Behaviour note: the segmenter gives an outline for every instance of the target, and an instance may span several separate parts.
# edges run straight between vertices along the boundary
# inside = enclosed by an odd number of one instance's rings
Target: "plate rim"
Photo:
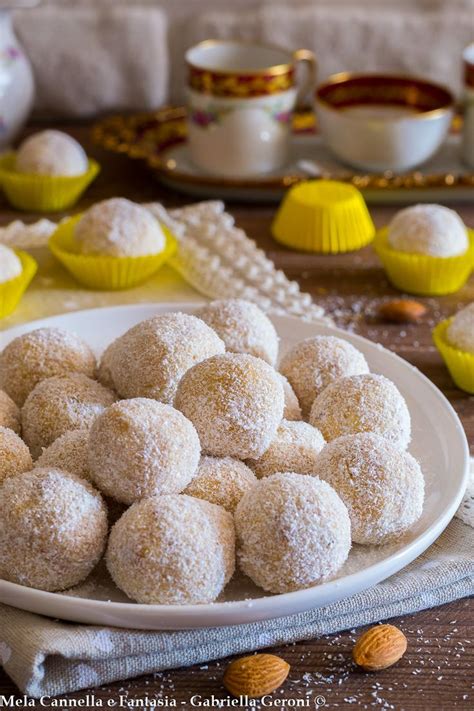
[[[246,600],[225,601],[194,605],[149,605],[132,602],[118,602],[98,600],[31,588],[0,579],[0,602],[5,602],[5,592],[11,606],[11,599],[18,601],[20,609],[32,609],[24,606],[23,598],[34,598],[44,609],[44,605],[72,607],[79,607],[87,613],[76,615],[75,621],[84,621],[84,616],[97,620],[88,624],[105,624],[97,621],[99,616],[121,618],[117,626],[124,626],[123,617],[133,609],[132,618],[128,627],[150,629],[190,629],[194,627],[210,627],[239,624],[280,617],[322,607],[327,603],[308,604],[304,599],[311,596],[311,591],[318,590],[335,601],[349,597],[371,587],[406,567],[438,538],[451,521],[461,501],[468,481],[469,465],[469,449],[466,435],[459,417],[448,399],[432,381],[414,366],[397,354],[361,335],[347,332],[336,326],[320,323],[315,325],[333,332],[341,337],[375,348],[412,370],[443,403],[453,422],[462,446],[457,452],[461,465],[463,460],[464,470],[456,493],[444,507],[437,519],[411,541],[385,558],[362,569],[323,583],[296,591]],[[59,314],[16,325],[0,331],[0,348],[4,347],[5,336],[12,332],[23,332],[71,315],[86,317],[90,313],[134,311],[153,309],[158,312],[196,310],[205,300],[187,302],[148,302],[100,307]],[[163,620],[158,627],[149,627],[153,616],[178,616],[182,622],[173,622],[169,627]],[[294,316],[269,315],[273,319],[301,324],[312,325]],[[207,620],[199,625],[193,619],[196,615],[215,617],[215,622]],[[362,571],[370,584],[354,585]],[[268,600],[273,600],[275,611],[269,614],[260,608],[268,606]],[[289,606],[295,609],[293,613],[278,611]],[[341,594],[341,587],[352,587],[350,592]],[[55,614],[62,619],[75,619],[63,614]],[[238,617],[247,612],[244,622]]]

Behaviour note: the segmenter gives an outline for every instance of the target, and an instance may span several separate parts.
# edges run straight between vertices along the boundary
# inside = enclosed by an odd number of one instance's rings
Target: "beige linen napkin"
[[[458,519],[453,520],[443,535],[419,558],[399,573],[370,589],[326,607],[288,617],[232,627],[207,628],[203,630],[147,632],[64,623],[0,605],[0,656],[6,671],[25,694],[37,698],[43,695],[55,695],[92,687],[156,671],[191,665],[284,643],[307,639],[440,605],[474,593],[474,561],[472,555],[473,529]]]

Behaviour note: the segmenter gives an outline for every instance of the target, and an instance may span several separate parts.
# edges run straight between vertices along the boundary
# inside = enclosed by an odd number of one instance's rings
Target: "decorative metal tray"
[[[416,171],[402,174],[395,174],[388,171],[382,174],[366,174],[357,172],[337,161],[327,148],[318,134],[314,115],[308,111],[294,116],[289,162],[282,170],[256,178],[246,179],[229,179],[206,174],[194,166],[190,160],[187,143],[186,111],[184,107],[165,107],[156,111],[129,115],[116,115],[102,120],[93,127],[93,140],[104,148],[146,162],[162,183],[175,190],[201,197],[220,197],[228,199],[274,202],[279,201],[284,191],[290,186],[304,179],[322,177],[350,182],[361,190],[370,202],[401,203],[413,200],[441,200],[445,202],[465,201],[474,199],[474,172],[463,165],[460,156],[460,120],[456,119],[448,139],[436,155]]]

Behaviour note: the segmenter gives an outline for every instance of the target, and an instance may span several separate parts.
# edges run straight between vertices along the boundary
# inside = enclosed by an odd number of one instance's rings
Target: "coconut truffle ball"
[[[207,323],[220,337],[224,342],[227,351],[237,353],[246,353],[261,358],[274,367],[278,354],[278,337],[275,328],[270,320],[258,306],[251,302],[241,299],[227,299],[214,301],[199,310],[196,315]]]
[[[340,338],[332,336],[315,336],[299,342],[285,354],[280,364],[280,371],[288,379],[294,390],[305,416],[307,416],[314,400],[329,384],[342,377],[360,374],[368,373],[369,369],[364,356],[349,342]]]
[[[0,284],[7,282],[21,275],[22,271],[22,265],[20,260],[14,251],[8,247],[0,244]]]
[[[446,207],[433,204],[420,204],[405,208],[397,213],[389,224],[387,237],[389,246],[399,251],[436,257],[449,257],[459,255],[467,251],[469,243],[466,227],[457,213]]]
[[[107,407],[115,401],[115,395],[99,383],[79,373],[73,373],[68,375],[49,378],[38,384],[28,397],[22,409],[22,427],[23,437],[35,458],[40,456],[43,448],[47,447],[68,430],[89,429],[96,417]]]
[[[408,530],[421,516],[424,497],[424,480],[419,464],[409,453],[401,451],[384,438],[371,432],[341,437],[327,445],[316,462],[316,474],[330,484],[337,492],[347,507],[351,523],[353,541],[360,544],[383,544],[395,540]]]
[[[292,421],[297,421],[302,420],[302,411],[297,397],[292,387],[287,378],[277,371],[276,372],[278,377],[283,385],[285,406],[284,407],[284,419]]]
[[[8,428],[20,435],[21,430],[21,415],[20,410],[10,397],[2,390],[0,390],[0,426]]]
[[[233,516],[220,507],[196,498],[184,495],[167,495],[146,498],[132,505],[112,528],[106,556],[107,566],[115,584],[130,597],[140,603],[157,604],[190,604],[209,603],[215,600],[231,577],[235,566],[235,546]]]
[[[32,468],[33,464],[29,449],[16,433],[8,428],[0,427],[0,485],[7,477],[12,476],[28,471]]]
[[[80,429],[66,432],[59,437],[46,449],[42,453],[36,462],[35,467],[41,467],[56,468],[70,473],[92,482],[89,470],[88,455],[88,451],[89,429]]]
[[[19,407],[23,405],[28,395],[39,382],[48,378],[74,372],[82,373],[93,378],[96,366],[96,359],[90,347],[80,338],[76,334],[57,328],[41,328],[19,336],[11,341],[0,354],[0,386],[15,402]]]
[[[346,507],[334,490],[325,482],[319,479],[294,473],[278,473],[261,481],[241,499],[235,514],[235,521],[238,544],[238,559],[241,568],[257,585],[272,593],[285,593],[312,586],[336,574],[347,558],[351,545],[350,522]]]
[[[224,342],[202,321],[194,316],[182,313],[171,313],[154,317],[138,324],[118,339],[108,354],[107,361],[117,392],[124,398],[144,397],[153,398],[168,404],[173,404],[177,386],[185,372],[194,365],[207,358],[225,351]]]
[[[325,441],[320,431],[309,424],[301,421],[290,421],[282,420],[274,439],[260,458],[251,460],[247,462],[259,479],[280,472],[295,472],[301,474],[314,475],[315,467],[315,462],[320,452],[325,445]]]
[[[96,374],[98,381],[103,385],[111,390],[115,388],[110,367],[113,349],[118,341],[116,340],[109,344],[109,345],[102,354]]]
[[[474,354],[474,302],[464,308],[455,315],[449,325],[446,331],[446,337],[451,346],[460,350]]]
[[[89,467],[93,481],[102,492],[128,505],[145,496],[179,493],[187,486],[197,471],[200,455],[200,445],[197,433],[193,425],[183,414],[172,407],[151,399],[138,398],[115,403],[99,416],[92,426],[89,439]]]
[[[203,451],[213,456],[224,457],[228,456],[243,459],[260,457],[270,444],[282,419],[284,406],[283,386],[272,368],[262,360],[251,355],[227,353],[207,359],[188,370],[179,384],[174,405],[192,421],[198,432]]]
[[[75,176],[83,174],[88,171],[88,161],[87,156],[81,145],[72,137],[62,132],[55,130],[46,130],[34,134],[23,141],[16,154],[15,166],[16,172],[52,176]]]
[[[6,479],[0,490],[0,569],[2,577],[12,582],[48,591],[62,590],[78,584],[86,578],[101,557],[105,545],[107,532],[107,512],[101,497],[88,483],[72,474],[53,469],[41,468]]]
[[[257,480],[252,470],[241,461],[228,457],[221,458],[205,456],[201,459],[197,473],[183,493],[212,503],[221,506],[232,514],[243,495],[256,484]]]
[[[401,449],[405,449],[409,444],[411,433],[411,421],[406,402],[394,384],[382,375],[368,374],[342,378],[329,385],[315,400],[312,407],[309,420],[312,425],[320,430],[327,442],[344,435],[365,432],[374,432],[384,437]]]
[[[116,257],[132,257],[157,254],[163,251],[166,242],[163,230],[153,215],[145,208],[124,198],[112,198],[95,204],[85,212],[78,222],[75,228],[75,239],[81,253],[87,255],[98,255]]]

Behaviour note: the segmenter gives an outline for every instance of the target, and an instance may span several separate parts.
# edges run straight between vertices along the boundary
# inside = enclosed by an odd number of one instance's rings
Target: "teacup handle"
[[[317,68],[317,62],[315,54],[310,49],[298,49],[293,54],[295,63],[302,62],[307,65],[307,75],[298,92],[297,104],[298,108],[307,107],[308,105],[312,106],[312,98],[309,102],[307,99],[309,94],[313,92],[316,86]]]

